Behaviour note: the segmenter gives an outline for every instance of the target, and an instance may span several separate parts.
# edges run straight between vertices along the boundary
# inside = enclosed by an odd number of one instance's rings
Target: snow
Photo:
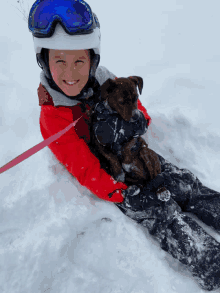
[[[182,265],[160,249],[159,244],[149,235],[148,231],[123,214],[114,204],[99,199],[78,183],[56,160],[49,150],[45,148],[30,158],[4,173],[0,177],[0,293],[6,293],[67,293],[102,292],[109,293],[182,292],[195,293],[204,292]],[[144,79],[144,88],[140,98],[152,119],[152,123],[145,138],[152,149],[179,167],[188,169],[194,174],[207,186],[220,192],[219,174],[220,168],[219,94],[220,90],[220,42],[218,36],[220,4],[218,0],[208,1],[187,1],[161,0],[155,2],[148,0],[131,1],[123,0],[119,1],[113,0],[106,2],[104,6],[101,0],[87,0],[100,19],[102,36],[101,55],[101,64],[119,77],[140,76]],[[2,3],[1,13],[0,80],[1,105],[0,110],[0,167],[20,154],[42,141],[39,124],[40,108],[38,104],[37,89],[39,85],[40,69],[37,64],[32,41],[32,37],[27,28],[27,23],[14,5],[14,0]],[[211,235],[220,243],[220,235],[190,214]],[[30,8],[34,1],[25,2]],[[25,5],[26,13],[30,10]]]

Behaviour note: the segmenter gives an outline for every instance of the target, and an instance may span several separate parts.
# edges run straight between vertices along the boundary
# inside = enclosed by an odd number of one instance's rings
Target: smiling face
[[[49,65],[52,77],[54,81],[57,85],[66,95],[70,96],[74,96],[78,95],[86,84],[89,78],[90,64],[90,57],[89,50],[57,50],[49,49]],[[69,85],[68,82],[74,83]]]

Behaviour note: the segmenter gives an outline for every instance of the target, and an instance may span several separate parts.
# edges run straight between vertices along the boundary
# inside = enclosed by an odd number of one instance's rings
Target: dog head
[[[110,107],[118,113],[125,121],[129,121],[132,117],[137,109],[137,104],[138,96],[137,85],[139,90],[140,94],[142,93],[143,85],[143,78],[136,76],[132,76],[127,78],[119,78],[115,80],[109,79],[101,86],[101,95],[103,100],[107,100]]]

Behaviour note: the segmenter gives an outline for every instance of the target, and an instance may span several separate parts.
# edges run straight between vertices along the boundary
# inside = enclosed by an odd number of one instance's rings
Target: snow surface
[[[55,159],[49,149],[45,148],[27,160],[4,173],[0,177],[0,293],[35,293],[39,292],[56,293],[108,293],[183,292],[194,293],[203,292],[183,266],[166,253],[162,251],[156,241],[151,238],[147,230],[125,216],[114,204],[98,199],[76,181]],[[143,0],[133,1],[123,0],[117,1],[87,0],[100,19],[102,35],[101,63],[120,78],[132,75],[142,76],[144,80],[144,89],[140,98],[153,120],[145,137],[151,148],[179,167],[189,169],[207,186],[220,192],[220,153],[218,147],[220,143],[219,115],[220,71],[219,11],[220,4],[218,0],[209,1],[201,0],[157,1]],[[40,108],[38,104],[37,90],[39,83],[40,69],[37,65],[31,35],[28,30],[26,20],[22,17],[21,8],[16,1],[11,0],[1,4],[0,16],[0,65],[0,90],[1,96],[0,119],[0,167],[42,140],[39,125]],[[220,235],[197,219],[201,226],[220,242]],[[26,16],[34,1],[23,3]]]

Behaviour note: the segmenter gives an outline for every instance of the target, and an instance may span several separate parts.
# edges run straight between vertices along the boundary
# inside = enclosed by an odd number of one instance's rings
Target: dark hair
[[[90,57],[90,61],[93,60],[93,59],[95,55],[95,53],[93,49],[89,49]]]

